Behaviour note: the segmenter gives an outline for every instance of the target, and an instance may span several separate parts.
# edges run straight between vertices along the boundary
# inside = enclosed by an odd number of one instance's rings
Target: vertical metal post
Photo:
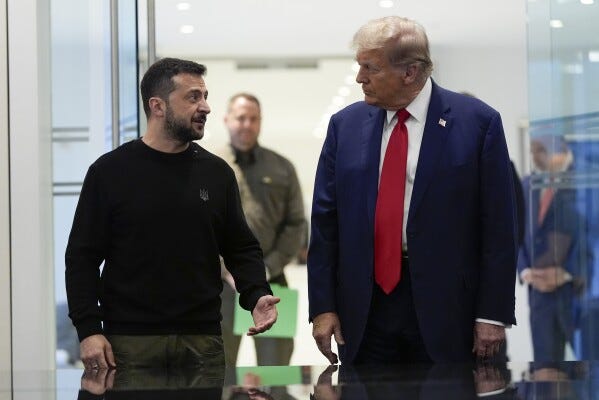
[[[9,122],[8,83],[9,79],[8,70],[8,40],[7,33],[8,29],[7,2],[0,2],[0,53],[3,60],[0,64],[0,110],[0,315],[4,316],[0,327],[0,370],[8,372],[0,375],[0,387],[6,388],[8,397],[12,390],[12,346],[11,339],[12,335],[11,326],[12,322],[11,307],[11,259],[10,234],[11,230],[10,201],[10,181]]]
[[[147,57],[148,67],[152,65],[156,60],[156,31],[155,8],[155,0],[147,0]]]
[[[118,0],[110,0],[110,19],[111,41],[111,93],[112,115],[112,148],[114,149],[120,145],[120,113],[119,90],[119,47],[118,14]]]

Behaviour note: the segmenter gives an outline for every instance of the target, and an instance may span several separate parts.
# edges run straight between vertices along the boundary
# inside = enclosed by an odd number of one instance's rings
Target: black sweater
[[[81,340],[93,334],[116,334],[139,335],[162,334],[220,334],[220,293],[222,289],[219,254],[223,257],[235,280],[242,307],[252,311],[259,297],[272,293],[266,281],[262,252],[257,241],[246,224],[233,171],[225,162],[193,142],[185,152],[172,154],[155,151],[139,139],[125,144],[101,157],[90,166],[84,181],[66,251],[66,285],[70,314]],[[103,260],[104,268],[99,272]]]

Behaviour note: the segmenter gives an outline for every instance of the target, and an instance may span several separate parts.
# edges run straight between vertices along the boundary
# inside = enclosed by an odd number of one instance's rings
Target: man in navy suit
[[[581,214],[576,210],[576,191],[561,184],[560,173],[569,169],[572,163],[572,154],[561,137],[543,135],[531,139],[531,151],[535,170],[533,174],[524,179],[525,207],[528,213],[525,240],[519,251],[518,268],[521,281],[529,285],[530,322],[534,354],[534,361],[564,361],[566,343],[573,344],[575,325],[575,311],[580,294],[585,285],[584,281],[587,268],[588,253],[584,248],[579,236],[584,227]]]
[[[313,200],[311,241],[308,256],[310,319],[313,323],[313,335],[320,351],[334,364],[338,359],[331,349],[331,337],[336,338],[341,362],[359,364],[470,361],[474,358],[489,359],[496,355],[505,338],[505,327],[515,323],[516,229],[513,183],[506,143],[499,113],[480,100],[443,89],[431,80],[432,65],[426,33],[416,22],[400,17],[387,17],[368,22],[355,34],[353,43],[360,68],[356,79],[362,86],[366,101],[351,105],[332,116],[318,164]]]

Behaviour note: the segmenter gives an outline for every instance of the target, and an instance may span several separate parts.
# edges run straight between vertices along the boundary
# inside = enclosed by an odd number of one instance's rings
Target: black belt
[[[402,251],[402,259],[407,259],[409,258],[408,255],[407,251]]]

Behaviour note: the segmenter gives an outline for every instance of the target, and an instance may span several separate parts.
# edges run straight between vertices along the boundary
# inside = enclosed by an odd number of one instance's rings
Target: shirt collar
[[[420,123],[424,124],[428,108],[430,101],[432,90],[432,82],[430,76],[426,81],[424,86],[416,97],[406,108],[410,115],[414,118]],[[397,112],[396,110],[387,110],[387,124],[391,123]]]
[[[259,146],[257,143],[253,148],[247,151],[243,152],[238,150],[231,145],[232,148],[235,155],[235,162],[238,164],[252,164],[256,162],[257,155],[259,151]]]

